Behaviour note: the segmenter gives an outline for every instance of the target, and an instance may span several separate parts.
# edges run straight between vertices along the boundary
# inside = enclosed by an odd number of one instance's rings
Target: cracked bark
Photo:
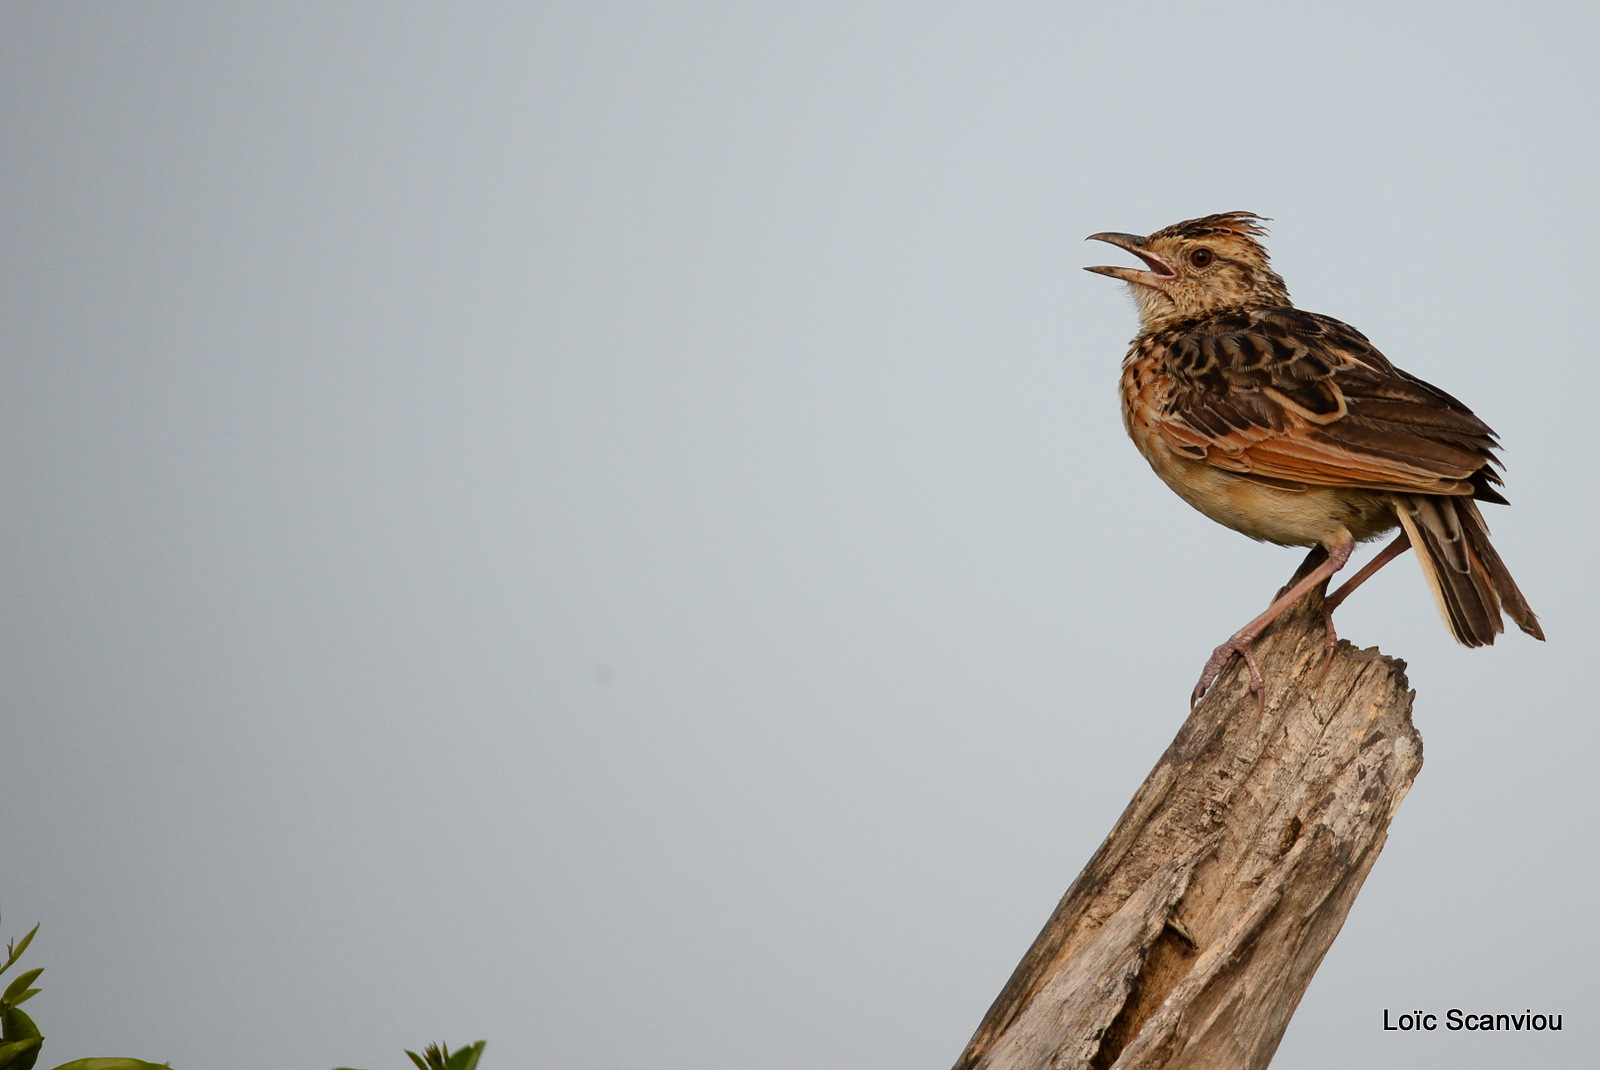
[[[1263,715],[1238,658],[1198,705],[1089,863],[1073,883],[956,1062],[955,1070],[1254,1070],[1268,1066],[1295,1009],[1385,842],[1388,825],[1421,766],[1423,745],[1409,718],[1413,699],[1401,661],[1341,641],[1323,675],[1324,637],[1319,590],[1284,615],[1255,645],[1268,691]]]

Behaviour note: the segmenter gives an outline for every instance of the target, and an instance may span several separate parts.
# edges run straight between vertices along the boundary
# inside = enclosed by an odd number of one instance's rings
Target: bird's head
[[[1143,329],[1231,307],[1287,306],[1291,303],[1283,279],[1270,269],[1267,251],[1257,239],[1264,235],[1263,218],[1247,212],[1229,212],[1177,223],[1146,236],[1104,231],[1086,239],[1104,241],[1137,255],[1146,264],[1146,270],[1117,266],[1094,266],[1085,269],[1127,282],[1138,304]]]

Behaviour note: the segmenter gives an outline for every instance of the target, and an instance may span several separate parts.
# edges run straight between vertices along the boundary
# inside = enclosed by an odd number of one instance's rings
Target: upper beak
[[[1089,236],[1086,240],[1103,241],[1129,251],[1145,262],[1149,269],[1144,271],[1123,266],[1097,266],[1085,267],[1087,271],[1098,273],[1132,283],[1158,288],[1175,278],[1177,273],[1169,264],[1148,251],[1147,239],[1138,235],[1115,232],[1101,232]]]

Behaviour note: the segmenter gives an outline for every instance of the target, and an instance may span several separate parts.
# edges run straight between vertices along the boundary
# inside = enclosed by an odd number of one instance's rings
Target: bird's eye
[[[1189,254],[1189,259],[1192,265],[1198,268],[1203,268],[1209,265],[1213,259],[1213,253],[1208,249],[1202,247],[1194,250]]]

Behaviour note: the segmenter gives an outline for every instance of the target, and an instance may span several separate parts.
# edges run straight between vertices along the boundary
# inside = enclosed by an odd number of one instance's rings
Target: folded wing
[[[1456,398],[1394,367],[1361,333],[1337,320],[1289,308],[1230,311],[1176,326],[1147,340],[1164,348],[1164,372],[1171,385],[1158,414],[1157,431],[1172,449],[1220,468],[1278,486],[1342,486],[1403,493],[1464,495],[1501,503],[1494,432]]]

